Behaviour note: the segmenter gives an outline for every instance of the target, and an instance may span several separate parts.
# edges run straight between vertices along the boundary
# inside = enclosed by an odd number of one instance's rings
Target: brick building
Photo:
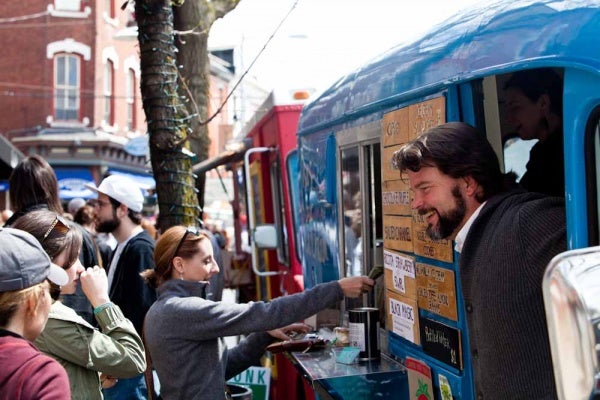
[[[129,174],[146,189],[151,189],[153,181],[148,157],[146,127],[139,86],[140,80],[139,53],[131,4],[126,10],[119,9],[124,0],[30,0],[22,2],[4,2],[0,10],[0,47],[4,50],[0,61],[0,134],[10,141],[14,147],[25,155],[40,154],[56,169],[62,199],[92,196],[82,185],[94,180],[97,184],[106,173]],[[230,69],[211,59],[211,106],[227,93],[230,82],[234,75]],[[231,124],[226,110],[209,125],[209,136],[214,137],[211,154],[221,151],[225,141],[231,136]],[[0,207],[6,206],[2,190],[6,186],[0,185]],[[9,177],[1,169],[0,184]]]

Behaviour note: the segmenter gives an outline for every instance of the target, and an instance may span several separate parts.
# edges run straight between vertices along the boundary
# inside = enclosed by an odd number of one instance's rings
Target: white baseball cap
[[[142,211],[144,199],[141,189],[137,183],[129,178],[119,175],[110,175],[103,180],[98,187],[90,184],[85,185],[87,188],[98,193],[104,194],[125,205],[133,211],[138,212]]]

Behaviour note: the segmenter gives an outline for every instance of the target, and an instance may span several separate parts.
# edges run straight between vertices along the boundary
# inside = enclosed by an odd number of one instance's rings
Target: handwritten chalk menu
[[[421,318],[420,323],[421,343],[425,352],[439,360],[458,369],[463,369],[461,345],[461,334],[460,330],[427,318]]]
[[[428,225],[422,216],[415,211],[413,211],[413,245],[415,254],[434,259],[451,263],[453,260],[453,252],[452,241],[444,239],[434,241],[428,236],[426,230]]]
[[[386,216],[383,221],[383,230],[384,248],[407,252],[413,252],[413,236],[411,232],[412,230],[412,219],[408,216]]]
[[[456,291],[454,271],[449,269],[436,267],[421,263],[416,263],[417,279],[417,284],[418,304],[419,308],[427,310],[452,320],[457,321]]]
[[[400,180],[393,180],[391,181],[386,181],[382,182],[382,205],[383,213],[389,215],[405,215],[409,216],[412,215],[411,204],[411,196],[407,182]]]
[[[420,343],[419,324],[419,318],[416,300],[410,299],[400,295],[390,290],[386,290],[386,299],[387,323],[386,327],[393,332],[409,341],[418,345]]]
[[[398,292],[398,293],[416,300],[417,286],[414,258],[391,250],[384,250],[384,280],[387,289]]]

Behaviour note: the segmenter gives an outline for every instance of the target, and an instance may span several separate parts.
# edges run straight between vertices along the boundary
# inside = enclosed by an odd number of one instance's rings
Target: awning
[[[243,160],[246,149],[238,151],[229,150],[222,153],[210,159],[205,160],[193,166],[192,169],[195,174],[200,174],[204,173],[221,165],[238,162]]]
[[[95,184],[93,177],[89,169],[81,168],[55,167],[54,170],[58,181],[59,191],[59,197],[62,199],[70,199],[78,197],[85,198],[83,199],[95,198],[96,194],[92,191],[86,188],[84,184]]]
[[[106,172],[111,175],[119,175],[124,176],[136,182],[143,192],[145,196],[149,195],[148,191],[156,189],[156,183],[152,175],[147,175],[141,174],[125,171],[114,169],[110,169]]]
[[[21,151],[20,151],[7,139],[4,136],[0,135],[0,179],[4,180],[8,180],[11,174],[14,167],[25,157]],[[4,191],[9,190],[6,188]]]

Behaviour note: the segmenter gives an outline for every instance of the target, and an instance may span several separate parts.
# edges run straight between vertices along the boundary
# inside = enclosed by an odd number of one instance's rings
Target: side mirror
[[[268,225],[259,225],[255,227],[254,234],[254,240],[255,246],[259,249],[273,249],[277,248],[278,244],[278,239],[276,230],[275,225],[270,224]]]
[[[552,260],[546,270],[543,281],[543,294],[557,391],[559,399],[590,399],[593,395],[598,393],[600,341],[600,247],[568,251],[557,256]]]

